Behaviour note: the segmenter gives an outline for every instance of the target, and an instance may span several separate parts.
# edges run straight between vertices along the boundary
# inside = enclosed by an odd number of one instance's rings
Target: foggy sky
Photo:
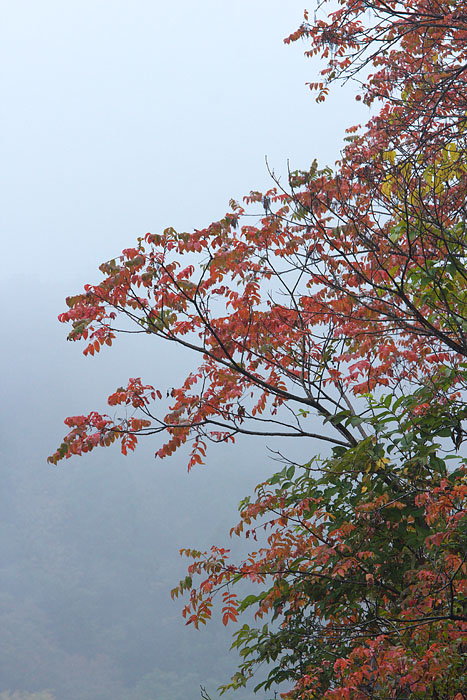
[[[229,199],[272,186],[265,165],[265,155],[275,172],[286,174],[288,159],[292,168],[306,168],[316,156],[322,165],[334,163],[343,145],[344,128],[367,118],[369,113],[351,101],[352,87],[338,88],[326,105],[317,105],[305,83],[316,78],[317,63],[303,57],[307,44],[284,45],[282,39],[297,28],[303,18],[304,0],[214,2],[102,1],[4,0],[1,4],[0,68],[1,288],[2,322],[2,454],[18,479],[25,464],[37,464],[37,489],[59,483],[71,491],[75,480],[90,481],[89,498],[99,510],[103,484],[132,478],[154,496],[154,507],[161,506],[160,547],[176,548],[195,544],[199,502],[206,504],[211,518],[198,525],[201,547],[231,525],[237,501],[273,470],[261,446],[254,452],[245,443],[213,456],[208,465],[187,476],[183,456],[157,463],[152,459],[157,443],[146,445],[124,461],[115,450],[110,454],[96,450],[88,457],[60,463],[58,469],[44,463],[65,435],[64,416],[105,408],[105,397],[130,376],[142,376],[147,383],[157,383],[158,375],[179,380],[192,365],[189,356],[140,337],[121,340],[94,358],[83,358],[79,344],[69,343],[56,317],[64,308],[64,296],[81,291],[83,284],[99,280],[98,265],[133,244],[138,236],[170,226],[186,230],[203,227],[226,213]],[[179,504],[188,528],[186,541],[169,542],[166,520]]]
[[[159,365],[168,373],[174,349],[122,343],[93,359],[84,359],[78,344],[65,343],[66,331],[55,318],[64,309],[64,297],[99,279],[98,265],[133,244],[138,235],[172,226],[187,230],[206,225],[226,213],[229,197],[240,198],[250,190],[270,187],[264,157],[278,173],[286,173],[288,158],[293,168],[305,167],[317,156],[323,165],[337,159],[345,127],[368,116],[351,101],[349,88],[338,88],[326,105],[317,105],[305,82],[315,78],[318,63],[302,57],[307,44],[284,45],[282,39],[299,25],[303,15],[303,0],[265,2],[145,2],[35,2],[3,3],[0,46],[1,84],[1,226],[3,245],[1,285],[5,338],[2,350],[6,399],[3,403],[9,440],[15,443],[26,428],[36,441],[38,460],[51,452],[63,434],[62,417],[90,410],[129,376],[147,376]],[[179,357],[174,364],[188,367],[191,359]]]

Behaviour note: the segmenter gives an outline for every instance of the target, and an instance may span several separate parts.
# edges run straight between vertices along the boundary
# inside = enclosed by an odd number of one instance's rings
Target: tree
[[[189,590],[191,596],[183,614],[197,625],[209,618],[214,594],[222,592],[226,622],[253,605],[258,620],[272,615],[272,621],[254,629],[245,623],[235,634],[234,645],[243,656],[240,668],[226,688],[241,688],[266,661],[271,669],[257,689],[287,682],[295,687],[292,697],[341,699],[348,698],[464,698],[467,685],[467,580],[466,573],[467,541],[466,514],[467,484],[465,464],[459,462],[449,470],[445,455],[440,456],[440,440],[445,432],[441,415],[427,407],[428,390],[395,399],[390,393],[380,401],[368,400],[368,411],[360,417],[370,436],[351,449],[335,448],[333,457],[301,466],[290,464],[257,489],[256,498],[241,503],[241,520],[232,532],[256,540],[260,529],[268,532],[267,541],[241,563],[231,563],[228,550],[214,547],[209,552],[183,551],[193,560],[187,576],[173,592],[174,597]],[[230,587],[246,579],[260,585],[260,591],[237,601]],[[195,588],[192,581],[202,575],[201,583]]]
[[[192,439],[189,467],[204,460],[208,442],[233,441],[238,433],[307,438],[333,445],[333,457],[298,469],[291,463],[259,489],[256,500],[243,504],[237,533],[262,516],[271,530],[268,546],[238,565],[230,564],[223,547],[204,554],[187,550],[195,560],[175,593],[191,590],[185,614],[196,625],[210,617],[213,592],[222,591],[225,623],[253,604],[260,616],[272,612],[281,628],[241,629],[235,641],[246,660],[232,684],[240,686],[260,661],[276,662],[266,682],[293,681],[295,698],[465,698],[467,637],[466,490],[464,461],[457,453],[451,468],[444,454],[449,439],[458,451],[464,438],[467,341],[466,290],[466,57],[467,8],[465,2],[414,0],[409,3],[343,0],[325,19],[306,20],[289,41],[305,38],[311,42],[310,55],[319,54],[327,61],[322,82],[312,83],[322,101],[332,80],[359,77],[363,99],[379,109],[363,130],[350,126],[348,142],[334,171],[313,163],[308,172],[291,171],[287,190],[274,175],[275,187],[265,193],[251,192],[244,206],[235,201],[223,219],[190,234],[167,229],[161,234],[148,234],[119,258],[101,265],[105,280],[66,300],[69,308],[59,319],[74,326],[68,338],[88,340],[84,353],[93,355],[116,338],[116,318],[127,323],[120,331],[150,334],[178,344],[200,358],[200,366],[168,393],[173,401],[164,417],[153,406],[165,402],[161,390],[134,378],[109,397],[110,406],[125,406],[126,416],[118,420],[96,413],[66,419],[70,430],[51,462],[120,440],[122,452],[135,448],[139,436],[165,432],[167,439],[155,454],[164,458]],[[239,602],[229,585],[245,578],[270,587]],[[319,434],[309,428],[310,414],[321,416],[325,429]],[[192,576],[204,572],[208,578],[194,589]],[[244,218],[262,207],[257,226]],[[362,78],[362,68],[376,71]]]

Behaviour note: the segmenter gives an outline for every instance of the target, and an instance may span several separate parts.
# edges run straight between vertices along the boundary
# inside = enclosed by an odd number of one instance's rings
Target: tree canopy
[[[68,309],[59,319],[72,325],[69,339],[86,341],[84,353],[92,355],[113,342],[119,332],[144,333],[182,346],[200,362],[180,386],[169,390],[132,378],[107,399],[125,415],[117,418],[95,412],[65,419],[70,431],[50,461],[54,462],[120,441],[122,453],[134,449],[140,436],[165,435],[155,454],[162,459],[190,440],[189,468],[204,461],[209,442],[233,442],[239,434],[309,439],[310,460],[302,466],[289,462],[240,505],[240,521],[232,532],[254,538],[262,527],[269,539],[242,562],[232,563],[227,548],[214,546],[210,552],[184,551],[192,560],[187,576],[172,593],[190,595],[183,614],[196,625],[210,618],[213,596],[222,595],[225,624],[252,606],[263,623],[257,629],[244,624],[234,636],[243,661],[228,687],[241,687],[265,661],[270,671],[257,689],[285,683],[284,697],[347,700],[372,698],[460,700],[467,697],[467,475],[461,449],[465,434],[467,364],[466,247],[467,5],[461,0],[394,2],[341,0],[336,8],[323,2],[286,41],[307,40],[309,56],[320,55],[324,63],[320,78],[310,85],[322,102],[333,83],[351,78],[359,82],[359,97],[375,112],[365,127],[350,126],[340,160],[331,168],[313,163],[307,171],[290,171],[286,187],[272,171],[273,187],[267,192],[251,192],[242,203],[233,201],[224,218],[190,234],[170,229],[146,236],[100,267],[104,280],[67,299]],[[254,584],[255,593],[238,599],[233,585],[243,580]],[[321,459],[316,455],[320,441],[332,447],[332,455]]]

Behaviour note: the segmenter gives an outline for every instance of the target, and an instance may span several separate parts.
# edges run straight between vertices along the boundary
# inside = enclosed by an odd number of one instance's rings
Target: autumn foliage
[[[395,2],[343,0],[326,15],[326,2],[287,41],[306,39],[309,55],[319,54],[325,62],[320,79],[311,84],[321,102],[335,81],[358,78],[360,97],[375,113],[364,128],[349,127],[343,154],[333,170],[313,163],[307,171],[291,171],[287,188],[277,178],[268,193],[251,192],[242,203],[232,201],[225,217],[202,230],[148,234],[117,258],[101,265],[104,280],[67,299],[68,309],[59,319],[72,325],[69,339],[85,341],[84,353],[93,355],[116,339],[117,325],[183,346],[199,363],[178,388],[154,387],[135,377],[107,399],[125,418],[94,413],[65,420],[70,430],[51,462],[120,441],[122,452],[134,449],[141,436],[163,434],[156,456],[165,458],[190,441],[189,468],[204,461],[209,442],[233,442],[238,434],[308,439],[311,458],[320,440],[332,448],[332,456],[300,465],[288,463],[240,505],[240,520],[233,533],[255,539],[261,528],[268,537],[244,562],[231,562],[228,549],[214,546],[210,552],[183,551],[191,560],[188,575],[172,594],[188,593],[184,616],[197,626],[209,619],[215,594],[223,600],[223,622],[236,621],[244,609],[254,607],[260,627],[240,626],[233,641],[243,660],[229,687],[241,687],[264,661],[269,669],[257,688],[280,684],[285,697],[334,700],[395,699],[467,699],[467,472],[461,449],[465,434],[467,363],[467,276],[466,267],[467,3],[461,0]],[[251,581],[255,592],[239,600],[233,587],[239,582]]]

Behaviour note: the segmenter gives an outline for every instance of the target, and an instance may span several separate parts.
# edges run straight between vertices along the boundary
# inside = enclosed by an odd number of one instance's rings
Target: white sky
[[[307,44],[284,45],[281,40],[301,23],[304,0],[215,2],[211,1],[166,3],[155,0],[16,1],[3,3],[0,34],[2,156],[1,161],[1,229],[7,240],[21,247],[20,261],[6,261],[7,273],[22,271],[57,280],[89,281],[97,265],[133,242],[138,234],[170,225],[186,229],[207,224],[225,213],[229,199],[269,185],[264,160],[265,155],[276,170],[284,172],[288,157],[293,167],[306,167],[314,157],[332,163],[339,153],[344,128],[357,119],[357,106],[347,91],[339,87],[328,106],[318,105],[304,83],[315,78],[317,64],[302,56]]]
[[[275,171],[285,173],[289,158],[292,168],[307,167],[315,156],[323,164],[332,164],[339,154],[345,127],[367,118],[367,112],[352,100],[352,87],[336,88],[328,104],[318,105],[304,83],[316,79],[317,63],[303,57],[306,43],[284,46],[282,39],[297,28],[303,18],[304,0],[179,1],[172,4],[158,0],[3,0],[0,4],[0,60],[1,298],[4,339],[1,350],[6,436],[15,449],[18,466],[29,453],[45,468],[44,460],[64,434],[63,417],[101,407],[105,397],[130,376],[141,376],[150,383],[154,365],[169,373],[181,359],[172,350],[123,344],[93,359],[83,359],[79,345],[65,342],[67,329],[59,325],[55,316],[64,309],[64,297],[99,279],[98,265],[133,244],[139,235],[171,225],[180,229],[201,228],[225,214],[230,197],[240,198],[250,190],[271,187],[264,160],[266,155]],[[262,474],[250,476],[251,485],[271,471],[269,467]],[[96,452],[90,458],[98,465]]]

